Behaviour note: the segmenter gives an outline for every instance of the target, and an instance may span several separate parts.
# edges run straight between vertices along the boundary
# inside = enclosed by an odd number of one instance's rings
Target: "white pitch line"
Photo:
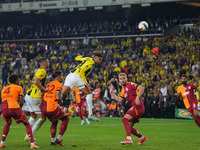
[[[174,123],[172,124],[137,124],[140,126],[162,126],[171,125],[169,126],[173,125],[171,126],[184,125],[190,125],[194,123]],[[88,126],[89,125],[84,125],[88,127],[97,126],[101,127],[102,126],[123,126],[123,124],[91,124]],[[76,126],[77,128],[77,126],[81,127],[81,125],[79,124],[69,124],[70,127]],[[12,126],[12,124],[10,128],[24,128],[24,126]],[[47,128],[51,126],[49,125],[50,126],[45,125],[47,126],[41,126]],[[1,130],[3,127],[0,127]]]

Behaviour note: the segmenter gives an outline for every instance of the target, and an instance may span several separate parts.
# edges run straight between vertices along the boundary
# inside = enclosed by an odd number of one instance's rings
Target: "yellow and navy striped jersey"
[[[72,73],[80,75],[84,82],[87,83],[86,76],[88,76],[92,70],[94,68],[95,64],[94,60],[90,57],[86,57],[78,56],[74,59],[77,61],[82,61],[82,63],[81,63],[73,70],[70,72]]]
[[[36,77],[40,78],[41,85],[45,87],[46,85],[47,78],[46,75],[46,70],[42,68],[41,68],[39,69],[38,69],[36,73],[35,73],[33,78],[32,81],[31,87],[28,91],[27,89],[27,93],[30,97],[35,98],[42,98],[42,93],[40,89],[39,89],[37,85],[34,84],[34,82],[36,78]]]

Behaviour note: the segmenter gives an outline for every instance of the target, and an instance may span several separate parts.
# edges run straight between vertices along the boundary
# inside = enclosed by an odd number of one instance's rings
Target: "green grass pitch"
[[[63,139],[64,146],[50,146],[50,122],[47,120],[37,133],[33,136],[37,139],[37,144],[43,150],[83,150],[135,150],[133,149],[142,150],[200,150],[200,133],[199,129],[193,120],[171,119],[149,119],[141,118],[140,123],[135,125],[135,128],[137,128],[141,134],[145,135],[149,140],[141,145],[137,145],[139,139],[132,135],[133,143],[132,145],[121,145],[119,142],[125,139],[126,136],[124,127],[121,120],[123,118],[101,118],[101,122],[92,122],[92,120],[90,125],[85,124],[84,126],[80,126],[80,120],[78,117],[74,118],[70,117],[69,124],[66,132]],[[6,149],[11,150],[26,150],[30,149],[30,143],[24,141],[25,132],[25,128],[22,123],[18,125],[13,121],[11,128],[6,140]],[[5,121],[0,121],[0,134],[2,134],[3,128]],[[58,134],[59,129],[58,127],[57,134]],[[58,126],[59,128],[60,122]]]

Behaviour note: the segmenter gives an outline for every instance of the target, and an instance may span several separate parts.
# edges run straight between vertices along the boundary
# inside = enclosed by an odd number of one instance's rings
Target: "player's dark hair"
[[[48,59],[46,57],[42,57],[39,61],[40,64],[47,61]]]
[[[55,79],[57,77],[62,75],[62,71],[60,70],[55,71],[52,75],[53,79]]]
[[[102,57],[102,55],[98,53],[96,53],[95,52],[94,57]]]
[[[12,84],[14,84],[18,79],[19,78],[18,75],[14,74],[9,77],[9,82]]]
[[[186,74],[182,74],[181,77],[183,77],[187,78],[187,75]]]

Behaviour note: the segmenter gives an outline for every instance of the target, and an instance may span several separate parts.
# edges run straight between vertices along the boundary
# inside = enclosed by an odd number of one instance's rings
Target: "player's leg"
[[[131,136],[131,125],[129,121],[133,119],[131,115],[127,114],[125,114],[125,115],[122,120],[122,121],[124,125],[127,137],[126,138],[124,141],[120,142],[122,144],[132,144],[133,142]]]
[[[189,109],[188,110],[188,111],[191,116],[191,118],[192,116],[194,120],[198,127],[200,127],[200,115],[198,113],[198,103],[193,103]]]
[[[33,104],[34,100],[34,99],[28,95],[25,96],[26,105],[27,103],[27,108],[30,113],[31,116],[30,117],[28,121],[30,124],[31,128],[33,128],[34,123],[35,125],[35,120],[37,119],[37,115],[34,111],[34,107],[33,109],[34,102]],[[29,141],[29,137],[26,133],[26,135],[24,139],[26,142]]]
[[[86,119],[87,124],[88,124],[89,126],[90,122],[88,118],[87,105],[86,101],[82,101],[81,104],[82,104],[81,108],[82,110],[82,114]]]
[[[58,120],[57,119],[55,120],[50,120],[52,123],[50,128],[51,136],[51,141],[50,145],[56,145],[55,141],[56,143],[56,135]]]
[[[28,122],[27,118],[25,114],[22,110],[21,108],[16,108],[18,109],[15,109],[13,113],[13,117],[15,120],[17,124],[22,123],[23,123],[26,129],[26,132],[29,137],[30,143],[31,143],[31,147],[29,148],[34,149],[40,148],[36,145],[35,145],[33,136],[32,129],[29,122]]]
[[[81,108],[81,103],[76,103],[78,113],[81,120],[81,125],[84,125],[84,122],[82,112],[81,110],[82,106]]]
[[[60,119],[62,122],[60,126],[59,136],[58,134],[57,138],[56,143],[59,145],[63,146],[64,144],[62,142],[62,137],[64,134],[67,128],[69,120],[68,116],[63,114],[65,116]]]
[[[135,128],[133,127],[135,123],[138,123],[139,122],[139,118],[137,118],[133,119],[130,123],[132,128],[131,129],[131,133],[140,139],[138,143],[138,145],[142,144],[143,142],[147,141],[147,137],[142,135],[143,134],[139,133],[139,131]]]
[[[32,105],[32,101],[33,101],[31,97],[28,95],[27,96],[26,94],[25,99],[27,106],[28,110],[30,113],[31,117],[29,118],[29,122],[31,126],[32,128],[34,124],[37,117],[37,116],[34,111],[31,105]]]
[[[0,148],[5,147],[5,141],[10,129],[10,125],[12,124],[12,119],[11,118],[9,119],[4,119],[6,120],[6,124],[4,126],[2,136],[0,147]],[[5,115],[4,117],[6,118]]]
[[[200,126],[200,116],[198,112],[198,110],[193,110],[193,115],[194,113],[193,118],[195,122],[198,126],[199,128]]]
[[[32,130],[33,132],[33,136],[37,130],[39,130],[42,125],[43,125],[46,120],[45,116],[41,113],[38,113],[37,111],[37,115],[39,118],[35,123],[33,126]]]
[[[31,149],[36,149],[40,148],[36,145],[35,145],[33,136],[32,129],[29,122],[28,123],[28,119],[27,122],[22,123],[25,125],[27,135],[29,136],[29,140],[31,144]]]
[[[88,107],[89,114],[88,119],[95,121],[101,121],[99,119],[93,116],[92,107],[93,107],[92,104],[92,99],[93,97],[91,91],[87,88],[89,87],[84,87],[86,88],[82,88],[81,91],[85,93],[87,95],[86,98],[87,103]]]

